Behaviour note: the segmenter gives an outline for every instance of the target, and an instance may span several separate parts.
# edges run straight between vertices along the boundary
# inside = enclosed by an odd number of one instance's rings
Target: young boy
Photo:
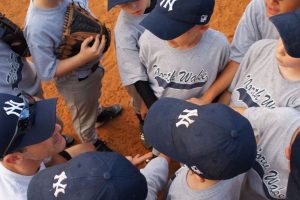
[[[127,160],[124,156],[111,152],[93,152],[81,155],[73,159],[66,163],[50,168],[44,170],[33,178],[28,189],[28,200],[44,200],[53,199],[53,195],[62,200],[76,199],[81,200],[138,200],[156,200],[157,196],[158,188],[162,188],[166,183],[168,172],[168,163],[165,158],[158,157],[150,161],[150,162],[144,169],[140,170]],[[53,177],[60,174],[65,174],[65,178],[61,183],[68,185],[61,190],[55,189],[53,191],[53,184],[58,181],[53,180]],[[150,182],[156,179],[158,179],[154,182]],[[79,177],[81,181],[78,181]]]
[[[300,14],[300,8],[294,12],[275,16],[271,18],[272,22],[274,23],[280,34],[281,38],[280,40],[260,40],[251,47],[242,61],[238,71],[229,89],[232,94],[230,102],[231,105],[239,107],[266,107],[272,109],[276,107],[292,107],[298,110],[300,109],[300,42],[300,30],[299,26],[300,22],[299,18]]]
[[[54,78],[58,90],[65,100],[72,114],[73,125],[82,142],[91,143],[95,145],[99,151],[111,150],[97,136],[95,128],[95,122],[102,122],[103,116],[98,115],[98,100],[100,96],[100,90],[101,86],[100,82],[104,74],[104,70],[102,66],[98,66],[100,57],[101,59],[106,40],[103,35],[101,39],[98,34],[95,38],[89,37],[83,41],[80,52],[75,56],[62,60],[58,60],[55,55],[55,49],[60,45],[63,32],[64,20],[64,15],[71,0],[55,0],[51,1],[45,0],[35,0],[30,2],[26,19],[25,32],[25,36],[31,52],[33,60],[38,69],[38,75],[43,80],[50,80]],[[102,108],[101,114],[105,114],[106,118],[112,118],[119,114],[121,110],[121,106],[113,106],[108,108]],[[74,3],[79,3],[81,7],[88,11],[88,4],[86,0],[79,0]],[[92,46],[88,45],[94,40]]]
[[[108,0],[108,10],[115,6],[119,6],[121,9],[114,29],[115,37],[116,54],[120,73],[123,85],[125,86],[129,94],[132,98],[132,102],[134,110],[140,122],[140,129],[142,127],[143,121],[140,113],[141,101],[140,97],[136,90],[134,85],[138,83],[138,76],[142,67],[139,57],[139,46],[138,41],[141,35],[144,31],[143,27],[139,25],[140,21],[144,19],[144,18],[152,9],[155,6],[156,0]],[[143,144],[146,148],[150,148],[145,141],[145,140],[141,129],[141,140]]]
[[[0,75],[1,79],[0,84],[0,92],[15,95],[17,95],[24,91],[29,94],[35,96],[42,97],[41,82],[37,75],[36,69],[32,62],[26,59],[26,56],[30,56],[28,52],[28,47],[26,41],[20,28],[3,14],[0,13],[0,71]],[[15,26],[16,31],[10,31],[11,26]]]
[[[253,107],[249,108],[234,108],[246,117],[250,121],[255,133],[257,144],[257,153],[256,160],[251,170],[247,174],[244,186],[243,186],[241,194],[241,199],[245,200],[260,199],[287,199],[286,192],[287,194],[287,187],[289,172],[289,164],[291,148],[291,145],[297,137],[300,129],[300,113],[296,109],[285,107],[279,107],[272,109],[261,107]]]
[[[187,3],[183,0],[171,1],[159,0],[156,7],[153,10],[140,24],[149,30],[144,32],[140,39],[140,59],[144,66],[140,71],[139,80],[149,82],[150,89],[144,88],[137,88],[141,96],[148,107],[155,101],[148,98],[152,92],[157,98],[166,97],[173,97],[181,99],[189,99],[193,97],[199,98],[212,84],[215,80],[219,72],[221,72],[228,61],[229,57],[229,46],[226,37],[221,33],[209,28],[209,23],[214,7],[214,0],[192,0]],[[145,96],[145,89],[148,93]]]
[[[300,6],[300,1],[298,0],[291,1],[287,0],[252,0],[247,7],[237,26],[231,46],[230,62],[228,64],[225,71],[220,76],[217,82],[205,93],[201,99],[203,103],[204,102],[209,103],[225,90],[230,84],[235,74],[238,69],[243,58],[250,47],[253,44],[257,41],[263,39],[279,39],[279,34],[275,27],[268,18],[276,15],[292,11],[296,9]],[[226,97],[226,92],[223,96],[222,98]],[[197,103],[197,100],[194,102]]]
[[[83,152],[94,151],[93,145],[89,144],[80,144],[65,150],[65,141],[60,133],[61,126],[56,123],[56,105],[57,99],[52,99],[36,101],[28,95],[24,95],[19,97],[7,94],[0,93],[0,123],[1,129],[0,134],[1,138],[0,143],[0,192],[3,199],[10,200],[27,200],[27,191],[28,185],[33,176],[41,170],[45,169],[45,165],[44,161],[52,157],[51,161],[46,164],[49,166],[64,162],[69,159]]]
[[[177,171],[171,181],[167,193],[167,199],[190,200],[238,200],[243,179],[243,173],[247,172],[252,166],[254,162],[256,154],[256,142],[252,128],[248,120],[241,115],[225,105],[219,104],[211,104],[203,106],[199,106],[185,101],[171,98],[162,98],[151,106],[145,120],[144,131],[149,143],[155,148],[169,157],[186,165]]]

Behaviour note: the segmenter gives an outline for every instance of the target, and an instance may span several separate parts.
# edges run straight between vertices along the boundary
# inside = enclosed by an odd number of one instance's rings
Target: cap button
[[[104,179],[108,180],[109,179],[111,178],[111,174],[109,172],[105,172],[103,175]]]
[[[232,130],[231,133],[230,133],[233,138],[237,138],[238,136],[238,132],[236,130]]]

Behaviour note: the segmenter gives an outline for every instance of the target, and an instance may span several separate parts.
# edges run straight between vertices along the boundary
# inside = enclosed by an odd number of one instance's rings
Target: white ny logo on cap
[[[195,166],[191,166],[191,169],[199,175],[204,174]]]
[[[65,194],[65,189],[67,186],[67,184],[62,184],[61,182],[66,179],[67,179],[67,177],[64,171],[59,175],[55,175],[54,180],[57,179],[58,179],[57,183],[53,183],[53,189],[55,189],[55,191],[54,196],[57,197],[59,193],[61,193]]]
[[[174,3],[178,0],[163,0],[160,2],[160,6],[164,6],[162,7],[167,8],[168,6],[168,11],[172,11],[173,9],[173,7]]]
[[[202,23],[206,21],[207,21],[208,15],[201,15],[200,23],[201,21]]]
[[[189,118],[192,116],[198,116],[198,111],[197,109],[191,110],[186,109],[182,112],[183,113],[179,115],[178,119],[180,119],[180,121],[176,123],[176,127],[179,127],[181,125],[185,125],[187,129],[188,127],[190,127],[188,126],[194,122],[195,121]],[[187,114],[182,114],[185,113]]]
[[[3,104],[6,104],[11,107],[3,107],[3,108],[5,111],[7,115],[9,115],[13,114],[17,116],[18,118],[20,115],[20,113],[22,110],[24,106],[24,105],[23,101],[22,103],[15,102],[13,100],[7,101]],[[19,112],[15,112],[19,110],[20,112],[18,113]]]

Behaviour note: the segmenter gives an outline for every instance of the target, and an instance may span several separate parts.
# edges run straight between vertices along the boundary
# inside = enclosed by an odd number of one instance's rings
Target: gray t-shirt
[[[148,81],[155,94],[158,98],[163,97],[172,97],[180,99],[188,99],[192,97],[200,97],[212,84],[215,80],[219,72],[223,70],[229,59],[230,49],[226,37],[221,33],[212,29],[208,29],[204,34],[201,40],[194,48],[187,50],[180,50],[170,47],[166,41],[160,39],[148,31],[144,32],[140,39],[140,59],[144,66],[144,72],[140,74],[139,80]]]
[[[39,77],[43,80],[50,80],[54,77],[57,65],[60,61],[56,58],[55,54],[55,50],[60,44],[63,32],[64,22],[64,18],[66,10],[68,5],[73,0],[64,0],[60,5],[54,8],[48,9],[41,9],[36,7],[32,1],[31,1],[28,9],[26,18],[24,34],[28,44],[30,51],[32,55],[33,62],[35,63]],[[83,78],[90,74],[92,66],[99,61],[98,59],[85,65],[72,72],[68,75],[78,76],[78,78]],[[75,2],[79,2],[81,6],[85,9],[89,11],[88,4],[86,0],[75,0]],[[59,80],[64,80],[66,76],[58,77]]]
[[[143,69],[139,57],[139,46],[138,41],[141,35],[144,32],[145,28],[139,25],[140,21],[143,20],[146,15],[138,16],[133,16],[121,10],[117,20],[116,25],[114,29],[115,37],[116,52],[119,70],[123,85],[126,86],[133,84],[139,80],[139,75]]]
[[[231,46],[231,52],[230,59],[240,63],[243,57],[246,53],[252,44],[259,40],[264,39],[279,39],[279,34],[277,30],[273,24],[266,15],[265,0],[252,0],[247,7],[244,13],[241,18],[237,27],[235,33]]]
[[[292,107],[300,110],[300,81],[292,81],[284,79],[279,71],[279,67],[276,61],[276,50],[277,40],[265,39],[257,42],[251,47],[244,57],[231,85],[228,91],[232,92],[231,100],[230,104],[239,107],[266,107],[272,109],[276,107]]]
[[[0,84],[0,92],[15,95],[19,94],[22,90],[32,95],[36,95],[40,89],[40,81],[37,76],[36,70],[33,64],[29,61],[24,58],[20,57],[18,54],[11,50],[11,48],[4,42],[0,40],[0,77],[1,75]]]
[[[286,193],[289,170],[289,162],[285,156],[285,148],[289,146],[291,139],[297,128],[300,128],[300,113],[296,110],[292,108],[282,107],[273,109],[263,108],[256,108],[252,107],[245,110],[245,116],[250,122],[255,131],[256,136],[258,140],[257,154],[255,163],[253,168],[248,172],[245,184],[241,193],[242,198],[240,199],[246,200],[275,199],[286,199]]]
[[[176,177],[170,186],[169,191],[167,196],[167,200],[238,200],[240,195],[240,191],[244,176],[244,173],[231,179],[219,181],[219,182],[207,189],[201,190],[194,190],[189,187],[187,181],[187,174],[189,169],[186,167],[181,167],[176,173]]]

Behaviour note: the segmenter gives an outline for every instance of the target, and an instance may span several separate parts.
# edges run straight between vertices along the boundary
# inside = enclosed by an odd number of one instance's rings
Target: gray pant
[[[101,80],[104,74],[104,69],[99,67],[94,73],[90,74],[88,78],[82,81],[78,81],[78,77],[74,76],[69,77],[62,81],[56,81],[56,86],[60,94],[61,94],[65,101],[72,114],[72,120],[75,130],[83,142],[88,143],[95,143],[98,137],[95,128],[95,124],[98,113],[98,107],[99,105],[98,100],[100,96],[101,92]]]

